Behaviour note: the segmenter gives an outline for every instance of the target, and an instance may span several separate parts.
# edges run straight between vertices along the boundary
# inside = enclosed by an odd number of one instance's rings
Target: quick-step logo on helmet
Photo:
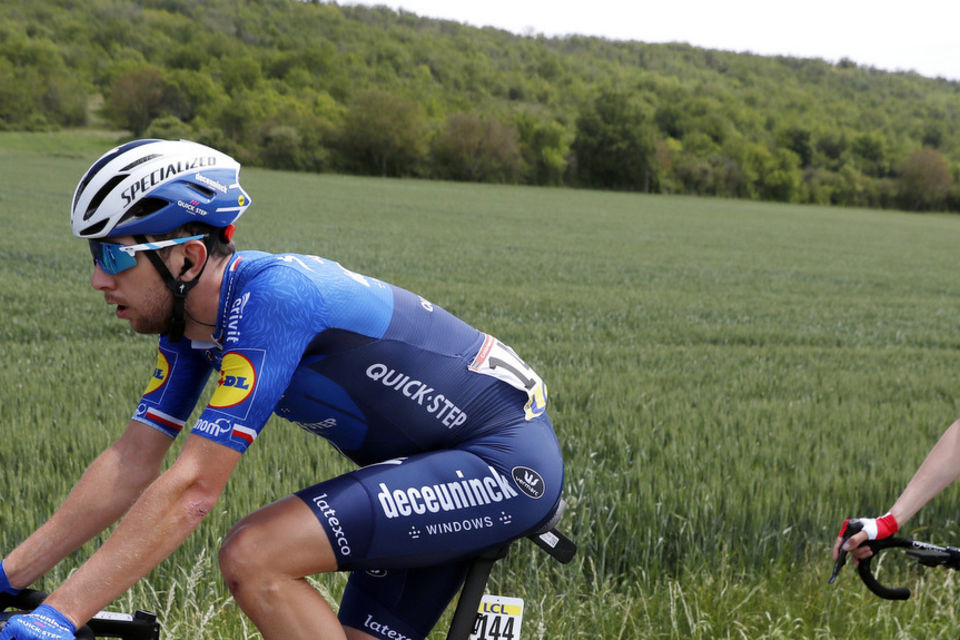
[[[202,208],[198,200],[185,201],[181,199],[177,199],[177,205],[190,214],[196,216],[202,217],[207,215],[207,211]]]
[[[129,187],[121,192],[121,197],[126,205],[132,204],[140,194],[144,193],[155,186],[178,174],[206,167],[211,167],[217,165],[217,158],[212,156],[194,158],[190,160],[181,160],[156,169],[146,176],[135,182]]]
[[[489,475],[477,478],[464,478],[463,471],[457,470],[458,480],[430,485],[393,489],[383,482],[379,484],[380,491],[377,495],[382,509],[387,518],[407,517],[416,514],[434,513],[455,511],[512,499],[519,495],[506,478],[488,465]]]
[[[168,379],[170,371],[170,365],[168,360],[162,351],[158,350],[158,357],[156,366],[152,374],[147,387],[143,395],[147,395],[156,391],[162,387]]]

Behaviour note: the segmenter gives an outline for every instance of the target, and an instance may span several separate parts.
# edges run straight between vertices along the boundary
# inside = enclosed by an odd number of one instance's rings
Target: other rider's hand
[[[0,640],[75,640],[76,627],[64,616],[60,612],[48,605],[41,605],[32,612],[28,614],[13,616],[0,632]]]
[[[890,512],[878,518],[859,518],[852,520],[848,520],[843,523],[832,551],[833,558],[835,562],[839,557],[841,549],[850,553],[856,561],[870,557],[874,553],[863,543],[869,540],[883,539],[893,535],[899,530],[899,524]],[[856,521],[862,525],[862,529],[850,537],[844,545],[843,540],[848,524]]]

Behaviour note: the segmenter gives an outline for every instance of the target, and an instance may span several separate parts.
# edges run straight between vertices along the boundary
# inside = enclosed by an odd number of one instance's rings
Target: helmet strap
[[[162,279],[165,285],[173,293],[173,307],[172,314],[168,321],[167,329],[164,333],[170,342],[178,342],[183,338],[185,330],[185,304],[186,298],[191,289],[198,283],[207,263],[205,259],[200,271],[192,281],[186,282],[173,276],[156,251],[146,251],[145,253]],[[147,237],[141,235],[134,235],[135,240],[139,243],[148,243]]]

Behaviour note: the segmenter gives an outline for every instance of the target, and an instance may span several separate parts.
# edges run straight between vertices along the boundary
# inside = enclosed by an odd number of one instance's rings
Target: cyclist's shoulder
[[[258,251],[243,251],[236,254],[227,265],[223,286],[226,301],[229,306],[237,299],[252,294],[275,303],[286,298],[295,298],[304,296],[303,284],[307,281],[317,281],[317,265],[321,262],[320,258],[311,257],[294,254],[275,254]]]
[[[375,279],[351,272],[335,261],[317,256],[297,253],[268,253],[260,251],[242,251],[234,255],[227,264],[221,289],[219,320],[221,332],[229,335],[240,324],[254,324],[266,332],[280,326],[291,326],[308,332],[336,325],[352,324],[350,318],[360,310],[365,310],[365,315],[391,308],[389,304],[380,304],[393,297],[388,286]]]
[[[281,308],[290,303],[303,307],[322,308],[335,315],[341,314],[346,307],[384,306],[385,301],[392,300],[395,287],[378,279],[352,271],[335,260],[314,255],[290,253],[241,252],[238,256],[236,267],[230,266],[227,273],[225,288],[227,292],[228,304],[248,294]],[[229,269],[233,269],[238,273],[234,274]],[[393,306],[391,301],[386,306]]]
[[[218,336],[230,335],[238,329],[239,325],[256,317],[255,324],[263,328],[280,325],[294,313],[298,315],[304,312],[315,313],[324,305],[318,289],[311,285],[306,276],[297,269],[288,268],[283,254],[273,254],[260,251],[244,251],[236,253],[228,262],[221,285],[218,318]]]
[[[335,260],[319,256],[292,252],[282,253],[269,253],[261,251],[244,251],[236,253],[228,265],[227,272],[228,279],[234,271],[241,282],[249,282],[253,280],[282,280],[287,279],[298,280],[304,278],[317,282],[328,282],[349,281],[366,284],[375,279],[350,271]]]

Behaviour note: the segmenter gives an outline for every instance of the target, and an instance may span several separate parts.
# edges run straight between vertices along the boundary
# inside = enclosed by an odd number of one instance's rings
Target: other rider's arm
[[[241,456],[238,452],[195,435],[190,435],[175,463],[146,489],[102,547],[44,602],[62,613],[76,625],[83,623],[114,600],[145,575],[177,548],[212,509]]]
[[[890,510],[897,523],[901,526],[921,508],[960,476],[960,419],[949,426],[931,450]],[[861,531],[850,538],[845,548],[857,559],[868,557],[873,554],[867,546],[860,547],[867,539],[867,534]],[[838,557],[841,539],[839,537],[833,548],[834,559]]]
[[[3,563],[13,586],[22,588],[30,585],[76,549],[114,523],[127,511],[145,489],[159,474],[163,459],[172,442],[171,438],[140,422],[132,420],[120,438],[101,453],[87,469],[61,506],[52,517],[9,554]]]

